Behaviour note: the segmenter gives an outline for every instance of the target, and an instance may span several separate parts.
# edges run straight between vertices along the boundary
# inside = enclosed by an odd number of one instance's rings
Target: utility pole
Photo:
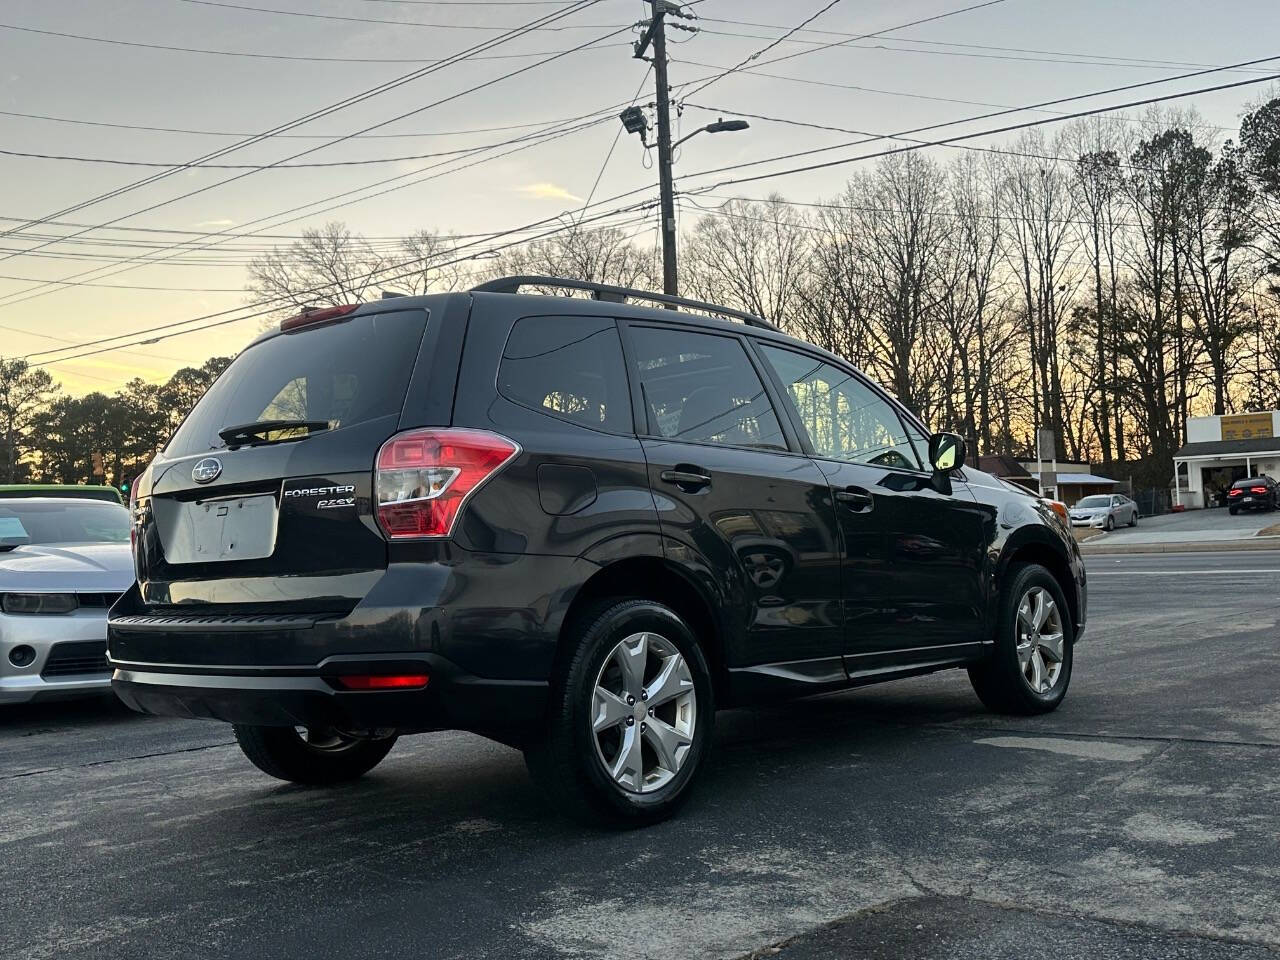
[[[674,148],[701,133],[722,133],[747,129],[750,125],[744,120],[722,118],[699,128],[673,144],[671,136],[669,90],[666,49],[667,14],[684,19],[694,19],[693,15],[684,13],[679,5],[668,0],[647,0],[651,9],[651,18],[645,25],[645,34],[634,44],[634,58],[647,60],[646,54],[652,44],[653,53],[652,62],[655,75],[658,162],[661,202],[664,294],[678,296],[677,241],[672,165]],[[619,114],[626,132],[638,134],[646,149],[652,146],[647,139],[648,122],[643,109],[634,104]],[[697,32],[695,27],[672,23],[675,29]]]
[[[672,165],[672,148],[666,46],[666,14],[673,9],[678,14],[680,9],[664,0],[650,0],[651,16],[646,32],[635,45],[635,57],[643,60],[651,42],[653,49],[653,64],[655,76],[658,161],[661,202],[661,226],[664,294],[678,295],[677,242]]]

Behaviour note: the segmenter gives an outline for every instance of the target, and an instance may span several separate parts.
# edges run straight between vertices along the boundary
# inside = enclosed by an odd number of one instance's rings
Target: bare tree
[[[652,257],[649,252],[636,245],[631,236],[616,226],[581,230],[573,229],[524,245],[508,249],[492,260],[486,274],[494,277],[517,275],[540,275],[641,288],[654,288],[655,282]],[[563,296],[567,291],[558,289],[550,291]]]

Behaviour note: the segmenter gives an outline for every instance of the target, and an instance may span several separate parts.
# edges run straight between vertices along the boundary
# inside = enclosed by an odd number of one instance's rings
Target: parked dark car
[[[1245,478],[1234,483],[1226,495],[1229,513],[1233,516],[1242,510],[1275,510],[1280,502],[1280,487],[1274,479],[1264,476],[1254,478]]]
[[[965,444],[955,434],[931,434],[913,415],[844,361],[743,312],[662,295],[547,278],[506,278],[472,290],[303,313],[249,346],[210,389],[132,490],[137,583],[110,612],[109,652],[119,697],[142,712],[230,721],[248,759],[273,777],[321,784],[359,776],[381,761],[399,735],[458,727],[524,749],[530,771],[566,812],[634,824],[668,816],[685,798],[710,749],[716,710],[960,667],[990,709],[1022,715],[1054,710],[1065,696],[1086,614],[1085,568],[1065,520],[1034,496],[965,465]],[[519,294],[528,285],[586,290],[593,299]]]

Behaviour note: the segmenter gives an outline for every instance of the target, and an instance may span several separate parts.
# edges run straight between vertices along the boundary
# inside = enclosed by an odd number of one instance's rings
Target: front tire
[[[1114,521],[1114,517],[1112,515],[1108,515],[1105,522],[1104,526],[1104,530],[1108,532],[1114,530],[1115,525]]]
[[[988,708],[999,713],[1029,715],[1050,712],[1059,706],[1066,694],[1072,672],[1074,627],[1062,590],[1048,570],[1036,564],[1013,565],[1007,572],[1008,586],[1001,598],[993,655],[986,660],[969,668],[969,676],[975,692]]]
[[[646,825],[669,817],[687,800],[696,774],[706,760],[712,738],[715,705],[710,673],[704,656],[690,628],[674,610],[648,599],[603,602],[584,614],[570,630],[570,646],[553,683],[548,721],[544,734],[524,749],[528,770],[556,808],[580,820],[624,826]]]
[[[235,725],[234,732],[238,743],[246,757],[262,772],[281,780],[310,785],[327,785],[354,780],[372,769],[390,752],[396,740],[395,736],[376,739],[356,739],[331,730],[309,729],[303,732],[291,727],[274,727]]]

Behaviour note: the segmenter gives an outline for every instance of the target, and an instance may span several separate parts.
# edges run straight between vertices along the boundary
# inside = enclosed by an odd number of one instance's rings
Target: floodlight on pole
[[[722,118],[694,131],[672,144],[673,148],[685,142],[700,133],[716,133],[741,131],[749,128],[749,123],[745,120],[738,119],[726,120]]]

